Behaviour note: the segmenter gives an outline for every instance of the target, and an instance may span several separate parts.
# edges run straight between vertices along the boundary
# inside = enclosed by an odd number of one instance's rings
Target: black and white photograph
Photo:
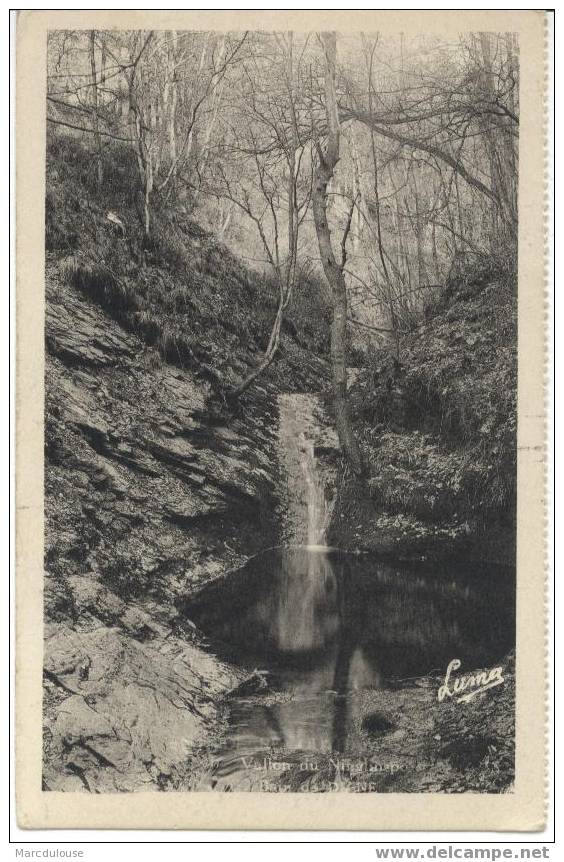
[[[43,689],[42,789],[71,795],[157,792],[316,794],[508,794],[514,791],[516,626],[518,197],[520,109],[520,38],[513,31],[382,32],[373,30],[49,29],[46,50]]]

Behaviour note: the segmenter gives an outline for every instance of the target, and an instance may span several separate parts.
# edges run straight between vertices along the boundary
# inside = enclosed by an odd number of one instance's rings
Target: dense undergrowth
[[[53,133],[47,143],[46,249],[60,260],[62,275],[155,350],[155,358],[197,371],[217,390],[240,382],[266,346],[277,307],[276,287],[270,275],[248,269],[224,246],[202,228],[179,206],[172,208],[155,198],[150,241],[144,238],[140,220],[137,169],[130,150],[114,143],[104,151],[104,184],[98,187],[92,157],[77,138]],[[284,363],[299,346],[323,356],[328,350],[328,311],[319,283],[312,277],[301,280],[287,314],[278,362],[269,373],[272,379],[280,378],[288,387],[299,386],[299,361]]]
[[[504,531],[510,548],[515,519],[516,481],[517,317],[516,278],[511,266],[485,259],[452,275],[440,296],[428,306],[419,325],[402,339],[399,362],[387,347],[373,351],[352,392],[353,408],[368,464],[370,497],[379,515],[379,527],[395,531],[399,540],[404,536],[425,542],[431,534],[446,539],[461,539]]]

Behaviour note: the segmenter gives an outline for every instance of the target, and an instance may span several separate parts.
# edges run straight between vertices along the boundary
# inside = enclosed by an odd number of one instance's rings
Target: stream
[[[490,667],[507,653],[514,643],[514,589],[512,573],[499,567],[460,564],[391,564],[361,553],[326,547],[325,540],[334,494],[336,440],[323,419],[321,408],[311,395],[289,395],[280,397],[280,454],[283,484],[281,516],[284,545],[255,556],[244,567],[205,587],[189,607],[188,615],[206,636],[208,648],[219,657],[266,681],[264,687],[239,692],[229,700],[226,729],[198,789],[221,790],[280,790],[280,775],[315,766],[322,758],[373,758],[388,738],[396,743],[386,749],[400,765],[409,757],[410,737],[418,735],[429,694],[429,675],[442,676],[453,657],[459,658],[466,669]],[[420,712],[410,727],[410,704],[419,704]]]

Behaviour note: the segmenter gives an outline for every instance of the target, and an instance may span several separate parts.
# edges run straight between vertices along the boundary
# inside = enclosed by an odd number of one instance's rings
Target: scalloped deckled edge
[[[551,52],[551,38],[554,34],[554,14],[546,10],[544,18],[544,81],[543,104],[543,184],[544,188],[543,215],[544,240],[543,244],[544,276],[543,302],[544,306],[543,381],[544,420],[543,427],[543,489],[544,527],[543,531],[544,553],[544,641],[545,645],[544,666],[545,709],[544,720],[544,823],[547,829],[551,803],[551,767],[553,752],[551,734],[554,718],[551,705],[554,690],[553,657],[551,639],[554,634],[554,621],[552,600],[554,585],[554,560],[551,556],[549,544],[551,523],[549,503],[552,498],[550,483],[551,474],[549,461],[551,441],[554,448],[554,437],[550,430],[551,403],[554,412],[554,404],[551,400],[550,383],[554,382],[550,370],[553,359],[554,339],[550,334],[550,328],[554,318],[554,294],[552,290],[554,283],[551,258],[554,251],[553,220],[551,189],[554,195],[554,175],[551,166],[551,155],[554,159],[554,111],[550,112],[554,105],[554,51]]]

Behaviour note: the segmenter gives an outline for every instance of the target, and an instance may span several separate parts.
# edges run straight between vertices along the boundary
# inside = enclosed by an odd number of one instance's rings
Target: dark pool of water
[[[251,560],[244,568],[207,587],[185,611],[209,639],[209,645],[220,657],[250,670],[268,670],[271,691],[263,696],[232,699],[228,738],[219,755],[215,781],[231,781],[234,788],[251,759],[255,762],[277,746],[289,752],[346,752],[349,740],[350,706],[357,692],[368,689],[393,690],[413,684],[413,679],[436,671],[443,674],[450,660],[459,657],[464,668],[492,667],[514,644],[514,572],[500,567],[451,564],[440,566],[394,566],[366,556],[319,549],[291,548],[271,550]]]

